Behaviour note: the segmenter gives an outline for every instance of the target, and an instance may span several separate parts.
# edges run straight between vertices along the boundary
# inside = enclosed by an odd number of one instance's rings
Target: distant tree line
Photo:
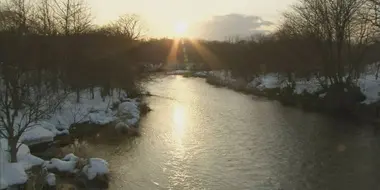
[[[140,38],[143,34],[142,24],[140,19],[135,15],[123,15],[119,19],[104,26],[97,26],[92,23],[92,16],[89,8],[84,0],[3,0],[0,5],[0,61],[4,67],[11,66],[20,70],[34,70],[39,74],[37,80],[42,84],[42,75],[48,71],[53,75],[48,81],[58,85],[58,80],[63,84],[63,88],[78,90],[98,86],[106,88],[115,87],[125,88],[132,87],[134,81],[140,72],[136,53]],[[57,90],[59,86],[54,86]]]
[[[291,76],[302,77],[317,77],[326,88],[334,84],[343,84],[351,85],[360,74],[366,65],[380,60],[379,50],[380,4],[380,0],[299,0],[289,11],[283,14],[283,20],[276,30],[268,34],[256,35],[249,38],[234,37],[222,42],[216,41],[206,41],[198,40],[198,43],[218,58],[218,65],[214,65],[214,68],[222,68],[231,70],[235,75],[242,76],[248,79],[262,73],[274,72],[289,75],[289,80],[293,80]],[[189,56],[198,63],[206,60],[197,46],[191,45],[188,52],[195,52]]]

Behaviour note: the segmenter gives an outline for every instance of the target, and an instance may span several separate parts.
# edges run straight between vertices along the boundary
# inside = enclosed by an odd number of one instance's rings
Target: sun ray
[[[176,64],[178,62],[177,55],[179,44],[180,40],[179,39],[175,39],[174,38],[173,43],[170,49],[169,55],[167,57],[167,63],[170,64]]]
[[[203,45],[197,40],[189,40],[192,45],[199,54],[204,61],[205,63],[209,65],[211,69],[216,69],[223,65],[223,64],[217,56],[206,47]]]

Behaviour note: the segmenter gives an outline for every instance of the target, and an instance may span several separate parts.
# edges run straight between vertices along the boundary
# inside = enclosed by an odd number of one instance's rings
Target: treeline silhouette
[[[244,77],[248,79],[264,73],[279,73],[289,76],[288,81],[292,81],[296,78],[304,78],[317,77],[326,88],[335,84],[353,85],[354,80],[362,73],[366,65],[378,61],[380,57],[378,53],[379,47],[378,43],[380,27],[379,9],[380,5],[380,0],[344,0],[340,1],[324,0],[301,0],[290,7],[289,11],[284,13],[281,23],[276,29],[268,34],[261,34],[248,37],[231,37],[224,41],[217,41],[197,40],[197,45],[189,39],[187,47],[190,59],[195,63],[204,62],[207,58],[204,49],[209,51],[208,55],[212,54],[218,59],[216,68],[230,69],[234,75]],[[199,46],[203,46],[203,54]]]
[[[141,20],[137,15],[122,15],[119,19],[102,26],[95,25],[92,21],[92,15],[88,6],[84,0],[5,0],[0,2],[0,58],[2,73],[14,73],[31,72],[36,73],[36,81],[39,85],[50,84],[55,90],[64,89],[69,91],[73,90],[78,92],[78,102],[79,100],[79,91],[101,86],[107,94],[111,92],[111,88],[119,88],[131,92],[136,90],[136,81],[141,75],[144,69],[144,62],[164,63],[170,49],[170,40],[143,40],[145,28]]]
[[[68,89],[84,89],[96,86],[103,86],[108,92],[110,87],[134,88],[134,82],[144,70],[144,63],[166,63],[176,41],[172,39],[144,39],[144,28],[141,19],[135,15],[124,15],[114,21],[102,26],[93,24],[90,10],[85,0],[2,0],[0,6],[0,60],[2,64],[16,66],[20,69],[37,70],[39,74],[49,71],[53,77],[48,78],[55,83],[62,82],[64,87]],[[183,43],[179,43],[175,53],[179,63],[185,61],[185,54],[198,70],[225,69],[231,70],[234,75],[250,80],[257,75],[265,73],[280,73],[288,77],[289,85],[292,85],[296,78],[317,78],[323,87],[328,89],[332,86],[340,86],[339,90],[344,90],[345,86],[355,86],[355,80],[360,75],[367,64],[379,60],[377,52],[379,48],[377,42],[380,23],[378,17],[380,0],[348,0],[342,1],[320,0],[301,0],[284,13],[282,21],[276,30],[268,34],[257,35],[246,38],[232,37],[225,41],[187,40]],[[185,45],[186,52],[182,52]]]

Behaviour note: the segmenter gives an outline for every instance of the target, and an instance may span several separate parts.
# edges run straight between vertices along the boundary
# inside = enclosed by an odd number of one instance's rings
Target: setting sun
[[[181,37],[183,37],[186,33],[188,28],[188,24],[185,22],[178,22],[175,26],[175,32],[176,36]]]

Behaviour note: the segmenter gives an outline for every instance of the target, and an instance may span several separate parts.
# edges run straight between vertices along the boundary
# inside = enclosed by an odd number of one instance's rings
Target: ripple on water
[[[238,190],[242,189],[267,190],[306,190],[339,189],[351,190],[364,189],[379,189],[377,177],[380,164],[379,140],[370,127],[356,127],[351,124],[316,114],[303,112],[296,109],[284,107],[275,102],[249,96],[226,89],[213,87],[205,83],[203,79],[185,78],[169,76],[149,83],[145,86],[154,96],[148,98],[148,103],[154,109],[141,122],[142,136],[127,144],[122,144],[114,155],[115,147],[98,147],[96,154],[105,156],[110,162],[113,173],[118,177],[113,181],[112,189],[134,189],[138,190],[157,189],[193,189]]]

